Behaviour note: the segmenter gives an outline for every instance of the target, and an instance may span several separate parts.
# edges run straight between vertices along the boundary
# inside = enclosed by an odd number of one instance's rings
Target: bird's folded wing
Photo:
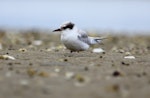
[[[79,40],[85,43],[90,44],[90,41],[88,36],[86,32],[81,30],[79,30],[78,33],[79,33],[78,38]]]

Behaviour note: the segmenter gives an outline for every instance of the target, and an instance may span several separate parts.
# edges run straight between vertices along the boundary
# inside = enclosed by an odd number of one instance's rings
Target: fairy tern
[[[70,22],[66,22],[64,23],[60,26],[61,27],[55,30],[52,31],[55,32],[59,32],[57,31],[61,32],[61,41],[65,46],[67,49],[71,50],[71,52],[76,51],[84,51],[89,49],[87,48],[91,47],[89,46],[95,44],[99,44],[103,38],[95,37],[89,37],[86,32],[77,28],[74,23]]]

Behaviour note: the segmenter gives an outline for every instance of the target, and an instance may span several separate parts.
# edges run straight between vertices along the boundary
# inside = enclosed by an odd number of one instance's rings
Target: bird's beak
[[[61,29],[59,28],[52,31],[53,32],[61,31]]]

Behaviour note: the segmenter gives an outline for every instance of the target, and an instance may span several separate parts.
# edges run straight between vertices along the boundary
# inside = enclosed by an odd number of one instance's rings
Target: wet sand
[[[0,42],[1,46],[0,53],[0,98],[149,98],[150,96],[150,36],[133,36],[113,35],[108,39],[103,41],[103,45],[99,45],[93,46],[87,51],[70,53],[61,43],[59,39],[60,35],[56,34],[50,34],[39,32],[31,32],[31,31],[19,33],[8,33],[1,31],[0,36]],[[96,47],[100,47],[106,51],[102,53],[93,53],[92,49]],[[129,59],[123,58],[126,56],[133,56],[136,58]],[[3,57],[4,55],[14,57],[14,59],[10,58]]]

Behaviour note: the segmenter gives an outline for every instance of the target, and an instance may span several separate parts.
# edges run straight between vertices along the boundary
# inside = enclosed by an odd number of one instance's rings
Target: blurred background
[[[103,30],[112,31],[116,31],[118,32],[123,31],[127,31],[131,33],[141,33],[149,34],[150,28],[150,4],[149,0],[81,0],[74,0],[76,1],[68,0],[60,0],[62,1],[56,0],[1,0],[0,3],[0,28],[5,29],[30,29],[34,28],[41,29],[50,29],[50,30],[54,29],[58,27],[65,21],[71,21],[75,23],[78,27],[82,29],[92,30],[96,30],[105,31]]]

